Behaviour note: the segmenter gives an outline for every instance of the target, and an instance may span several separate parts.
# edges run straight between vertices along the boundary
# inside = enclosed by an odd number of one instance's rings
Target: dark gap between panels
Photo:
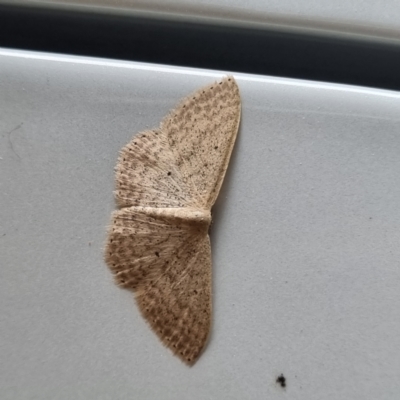
[[[398,90],[400,86],[400,45],[361,40],[288,32],[280,32],[270,29],[256,29],[207,23],[176,21],[135,16],[82,12],[52,8],[44,8],[7,5],[0,6],[0,47],[90,56],[182,66],[223,70],[302,79],[333,82]]]

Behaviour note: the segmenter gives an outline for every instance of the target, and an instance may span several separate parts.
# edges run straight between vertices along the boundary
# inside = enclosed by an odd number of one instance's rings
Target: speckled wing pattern
[[[237,133],[240,119],[240,99],[238,87],[233,77],[226,77],[220,81],[199,90],[185,99],[165,117],[159,128],[139,133],[121,150],[116,169],[116,188],[115,195],[119,210],[113,212],[106,248],[105,259],[119,285],[134,292],[136,300],[142,314],[163,343],[185,362],[190,365],[197,360],[206,343],[211,324],[211,253],[208,231],[211,220],[211,208],[217,198],[228,164]]]

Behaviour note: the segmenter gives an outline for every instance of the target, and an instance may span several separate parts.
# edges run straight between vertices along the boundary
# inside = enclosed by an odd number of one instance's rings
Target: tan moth
[[[141,313],[164,344],[186,363],[190,365],[196,361],[204,348],[210,331],[212,306],[211,279],[211,252],[208,232],[211,221],[211,208],[215,202],[225,175],[238,130],[241,108],[239,89],[233,77],[227,77],[199,90],[186,98],[162,120],[159,128],[139,133],[121,150],[116,169],[116,187],[115,196],[119,209],[113,212],[106,247],[105,259],[119,285],[133,291]]]

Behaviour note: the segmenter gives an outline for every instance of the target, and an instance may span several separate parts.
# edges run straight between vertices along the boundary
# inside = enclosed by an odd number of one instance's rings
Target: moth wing
[[[212,299],[211,286],[211,254],[209,236],[205,235],[202,239],[189,241],[173,262],[167,271],[151,282],[148,281],[144,287],[137,291],[136,299],[143,316],[149,323],[153,330],[164,344],[183,361],[190,365],[196,362],[207,342],[211,324]]]
[[[166,136],[170,147],[182,175],[184,181],[189,183],[196,193],[197,206],[210,209],[217,197],[226,171],[237,134],[240,120],[241,106],[239,91],[238,87],[233,77],[227,77],[222,80],[197,91],[182,101],[180,105],[171,112],[161,123],[161,129]]]
[[[135,292],[136,299],[142,314],[164,344],[168,347],[186,363],[191,364],[196,361],[206,342],[210,328],[211,310],[211,254],[209,238],[204,229],[200,232],[192,222],[183,220],[179,223],[175,220],[155,215],[150,216],[137,207],[129,207],[113,213],[113,224],[110,230],[106,248],[106,262],[114,274],[118,284]]]
[[[180,171],[174,153],[170,150],[167,138],[162,131],[157,129],[139,133],[121,150],[116,167],[116,185],[115,196],[119,207],[141,206],[156,207],[181,207],[195,205],[190,196],[191,191]]]
[[[112,213],[112,224],[109,230],[105,254],[105,260],[113,273],[117,284],[123,287],[134,290],[160,274],[164,273],[170,263],[173,263],[178,254],[178,249],[184,249],[188,241],[195,240],[197,237],[191,226],[190,221],[172,219],[165,216],[157,215],[157,212],[150,212],[142,207],[127,207]]]

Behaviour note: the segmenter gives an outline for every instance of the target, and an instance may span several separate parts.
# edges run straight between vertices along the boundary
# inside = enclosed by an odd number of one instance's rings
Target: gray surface
[[[317,399],[398,399],[400,391],[400,268],[400,152],[399,117],[400,97],[397,93],[299,81],[237,75],[243,102],[243,119],[229,173],[215,211],[212,231],[214,295],[214,321],[208,349],[192,369],[184,365],[159,343],[139,314],[130,293],[117,288],[102,260],[102,245],[113,204],[113,169],[118,151],[137,131],[157,125],[163,115],[183,96],[212,79],[207,72],[85,59],[34,55],[3,50],[0,56],[0,399],[9,399]],[[288,378],[286,391],[274,382],[280,372]]]
[[[173,14],[175,16],[180,15],[197,18],[216,18],[221,19],[220,24],[225,19],[232,19],[245,22],[259,22],[275,26],[280,26],[285,30],[296,28],[318,30],[320,35],[326,30],[333,34],[342,35],[346,33],[373,36],[400,40],[400,2],[396,0],[310,0],[306,1],[288,0],[176,0],[0,0],[0,3],[17,3],[33,5],[64,7],[77,7],[87,11],[93,8],[107,12],[137,12],[142,11]]]

